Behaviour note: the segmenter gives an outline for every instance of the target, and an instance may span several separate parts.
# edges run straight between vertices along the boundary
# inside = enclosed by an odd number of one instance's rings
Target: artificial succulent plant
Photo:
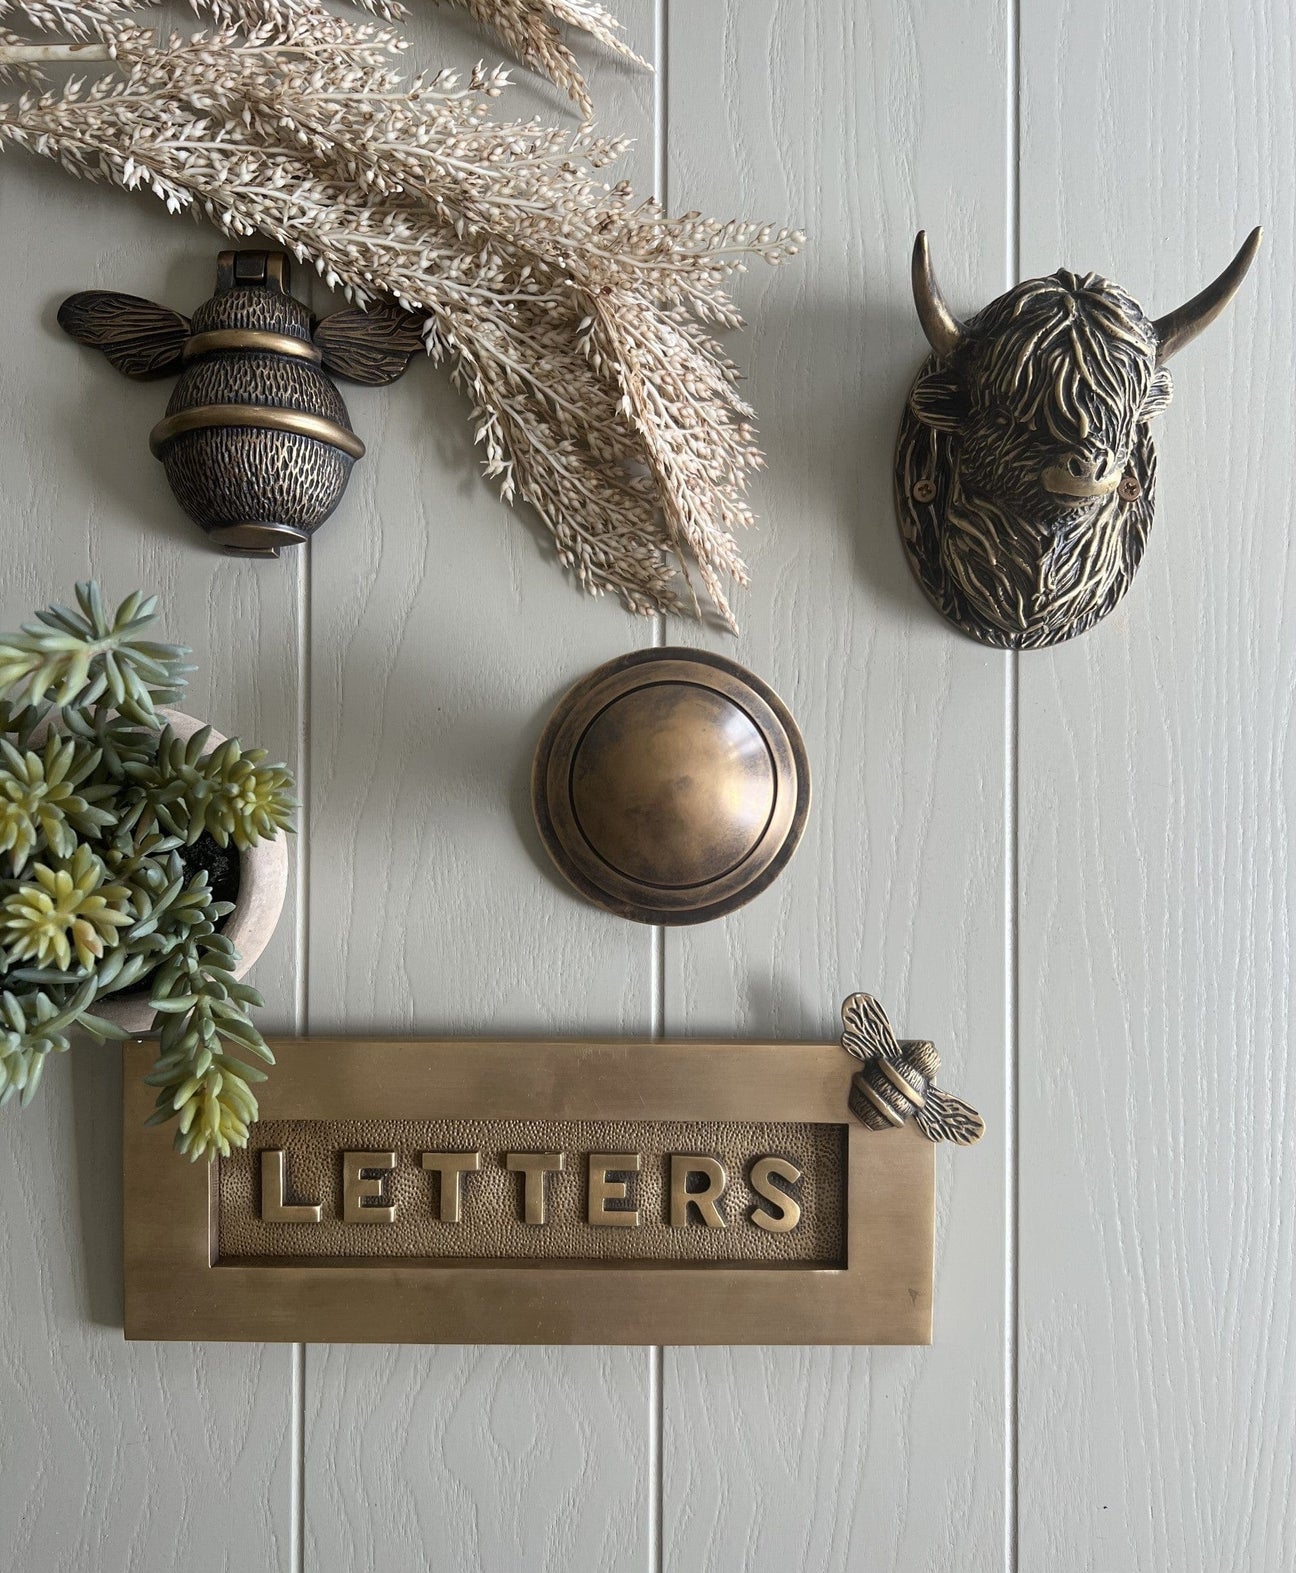
[[[294,783],[289,771],[231,739],[210,750],[210,727],[180,740],[159,712],[179,700],[190,671],[186,649],[147,640],[157,600],[134,592],[110,615],[95,582],[77,586],[77,609],[50,607],[17,634],[0,635],[0,1103],[33,1098],[48,1054],[67,1050],[75,1027],[102,1039],[129,1035],[93,1009],[97,1001],[132,990],[144,991],[161,1020],[159,1057],[147,1081],[159,1089],[152,1123],[177,1119],[175,1147],[193,1160],[244,1145],[258,1109],[251,1083],[263,1080],[272,1056],[249,1015],[261,996],[233,976],[239,955],[220,929],[233,904],[217,899],[193,849],[203,836],[241,851],[292,827]]]

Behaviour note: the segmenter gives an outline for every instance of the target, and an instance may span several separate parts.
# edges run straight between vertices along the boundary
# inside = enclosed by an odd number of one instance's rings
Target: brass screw
[[[1118,488],[1118,493],[1121,498],[1128,502],[1138,501],[1144,492],[1140,482],[1132,472],[1127,472],[1123,477]]]
[[[936,483],[929,479],[922,479],[914,483],[911,493],[914,500],[920,504],[929,504],[935,499],[937,491]]]

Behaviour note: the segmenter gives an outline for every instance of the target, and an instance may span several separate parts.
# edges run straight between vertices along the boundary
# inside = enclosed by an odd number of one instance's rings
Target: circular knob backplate
[[[560,870],[581,893],[607,910],[646,923],[687,924],[722,916],[754,897],[782,871],[802,835],[810,800],[809,769],[802,737],[788,710],[768,686],[734,662],[704,652],[680,648],[640,651],[602,666],[572,689],[557,706],[538,744],[532,775],[533,806],[540,834]]]

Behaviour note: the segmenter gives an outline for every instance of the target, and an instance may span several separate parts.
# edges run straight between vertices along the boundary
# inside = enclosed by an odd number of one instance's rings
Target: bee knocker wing
[[[403,309],[391,303],[379,303],[367,310],[351,309],[341,311],[321,321],[314,332],[314,342],[322,354],[324,366],[332,373],[363,385],[382,386],[395,381],[405,372],[413,355],[424,347],[422,332],[423,316]]]
[[[978,1112],[964,1101],[933,1086],[928,1086],[923,1106],[915,1109],[913,1117],[915,1123],[926,1138],[932,1141],[948,1140],[961,1145],[969,1145],[979,1140],[985,1132],[985,1122]]]
[[[78,342],[101,350],[118,370],[140,381],[169,374],[180,369],[184,344],[192,332],[189,318],[146,299],[116,292],[84,291],[68,297],[57,312],[59,325]]]
[[[863,1061],[877,1057],[896,1058],[899,1053],[898,1045],[884,1009],[874,997],[865,993],[854,993],[845,1000],[842,1007],[843,1032],[841,1040],[842,1046],[849,1053]]]

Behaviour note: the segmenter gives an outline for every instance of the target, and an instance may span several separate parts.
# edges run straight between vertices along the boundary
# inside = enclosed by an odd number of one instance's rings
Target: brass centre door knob
[[[649,923],[689,924],[724,915],[759,894],[787,864],[804,828],[811,793],[804,741],[786,706],[761,680],[726,658],[682,648],[636,652],[600,668],[572,689],[557,706],[539,743],[533,770],[533,806],[542,838],[562,873],[590,900],[622,916]]]

